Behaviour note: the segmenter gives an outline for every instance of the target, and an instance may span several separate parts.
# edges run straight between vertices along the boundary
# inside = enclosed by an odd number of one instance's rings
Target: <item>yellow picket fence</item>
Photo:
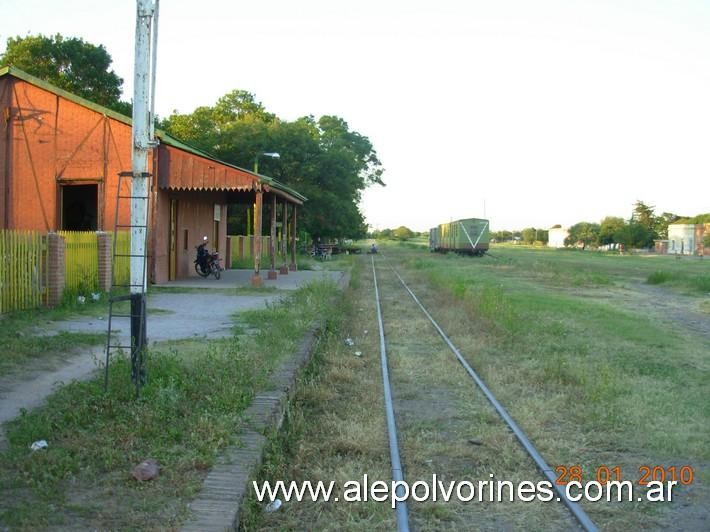
[[[86,296],[89,292],[98,290],[98,244],[97,233],[91,232],[61,231],[58,234],[65,238],[65,291],[80,293]],[[130,275],[130,259],[124,255],[130,254],[130,231],[119,231],[117,234],[116,251],[114,279],[114,284],[128,284]]]
[[[33,308],[41,305],[45,294],[46,280],[46,239],[44,235],[35,231],[0,230],[0,313]]]
[[[253,258],[254,240],[254,236],[234,235],[228,235],[232,267],[236,267],[248,265]],[[262,243],[261,254],[262,260],[270,256],[270,244],[271,240],[270,236],[262,236]],[[280,249],[281,242],[278,238],[276,242],[277,248],[277,257]]]
[[[59,231],[58,234],[64,238],[65,248],[65,291],[72,293],[77,293],[88,296],[90,292],[96,292],[98,288],[98,246],[97,233],[92,231]]]
[[[130,258],[124,255],[130,254],[130,231],[118,231],[116,234],[116,256],[114,260],[114,283],[118,285],[126,285],[129,283],[130,275]]]

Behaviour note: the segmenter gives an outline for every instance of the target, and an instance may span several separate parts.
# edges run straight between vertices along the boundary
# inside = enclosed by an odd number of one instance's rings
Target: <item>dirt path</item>
[[[710,313],[703,308],[709,308],[710,296],[691,297],[680,294],[661,286],[655,286],[640,282],[635,282],[622,287],[602,288],[571,291],[574,295],[609,303],[648,317],[653,320],[669,326],[676,331],[690,333],[710,342]]]
[[[698,298],[681,295],[667,289],[642,283],[629,286],[629,294],[624,297],[625,302],[635,306],[644,313],[652,314],[662,321],[697,334],[710,341],[710,314],[702,312],[700,305],[702,301],[710,300],[709,296]]]
[[[169,340],[184,339],[197,337],[217,338],[231,335],[235,324],[233,314],[248,310],[263,308],[266,304],[276,301],[290,290],[295,290],[307,283],[325,278],[338,282],[342,275],[341,271],[296,271],[265,282],[264,286],[277,289],[263,294],[244,295],[234,291],[249,286],[252,274],[251,270],[226,270],[220,280],[195,278],[170,283],[162,286],[193,291],[179,293],[153,292],[149,294],[147,331],[149,343]],[[36,408],[63,382],[88,379],[101,367],[105,352],[103,346],[95,346],[70,353],[65,353],[60,357],[34,362],[22,370],[0,378],[0,447],[5,442],[2,424],[18,416],[22,410]],[[103,333],[107,330],[107,315],[103,314],[92,319],[85,317],[52,323],[37,329],[35,334],[55,334],[61,331]],[[113,327],[122,343],[129,343],[130,326],[127,319],[117,321]]]
[[[231,335],[234,326],[232,314],[246,310],[262,308],[268,303],[279,299],[281,294],[238,296],[212,292],[192,293],[158,293],[150,298],[148,308],[148,336],[151,343],[160,341],[202,337],[216,338]],[[62,383],[90,378],[103,364],[105,353],[103,345],[81,350],[65,359],[54,364],[61,367],[48,368],[37,365],[28,367],[24,372],[0,378],[0,425],[18,416],[23,409],[27,410],[41,406],[46,398]],[[104,333],[107,327],[106,315],[91,319],[83,318],[58,322],[46,326],[39,334],[55,334],[60,331]],[[126,319],[123,323],[118,322],[119,337],[127,341],[130,330]],[[0,446],[4,441],[4,433],[0,428]]]

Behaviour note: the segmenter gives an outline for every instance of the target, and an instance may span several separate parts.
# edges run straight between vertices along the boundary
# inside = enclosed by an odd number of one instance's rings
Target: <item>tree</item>
[[[619,241],[628,247],[643,248],[647,248],[653,246],[653,240],[659,237],[659,233],[657,227],[663,229],[667,236],[667,229],[668,223],[663,219],[657,218],[654,213],[654,207],[646,205],[641,201],[637,199],[632,214],[631,219],[618,236]],[[669,213],[664,213],[664,215],[675,216]]]
[[[113,59],[102,45],[97,46],[86,42],[80,38],[66,38],[59,34],[49,37],[41,35],[32,36],[8,38],[5,52],[0,58],[0,65],[11,65],[63,89],[97,103],[111,108],[119,112],[131,114],[131,105],[120,101],[123,80],[113,70],[109,70]]]
[[[279,152],[280,160],[265,158],[259,159],[259,173],[271,176],[303,193],[309,200],[299,212],[299,223],[314,237],[359,237],[367,234],[364,218],[358,206],[362,190],[374,184],[383,185],[381,164],[368,138],[350,129],[346,121],[337,116],[324,116],[317,120],[312,116],[305,116],[293,121],[285,121],[268,112],[255,96],[245,91],[235,90],[220,98],[213,107],[200,107],[190,114],[183,115],[175,112],[160,124],[167,132],[225,161],[251,170],[255,159],[262,152]]]
[[[623,218],[619,217],[607,216],[601,221],[599,233],[599,241],[600,245],[606,245],[620,242],[618,236],[625,226],[626,224]]]
[[[543,244],[547,244],[549,240],[549,235],[548,230],[541,229],[537,229],[536,232],[535,240],[542,243]]]
[[[654,213],[654,207],[646,205],[641,201],[637,199],[632,214],[631,221],[635,222],[655,233],[656,221],[656,217]]]
[[[704,214],[700,214],[693,217],[685,217],[679,218],[673,222],[675,223],[682,224],[705,224],[710,223],[710,213],[706,213]]]
[[[532,227],[526,228],[521,231],[522,239],[525,244],[534,244],[536,237],[536,229]]]
[[[586,222],[580,222],[569,228],[569,235],[565,240],[565,244],[569,246],[576,246],[581,244],[583,249],[591,245],[595,245],[598,243],[600,226],[598,224]]]
[[[511,231],[503,230],[500,231],[496,231],[491,233],[491,237],[497,242],[503,242],[512,240],[513,234]]]
[[[642,224],[632,220],[617,232],[614,236],[616,242],[623,244],[628,248],[647,248],[653,246],[653,241],[656,235],[654,231]]]
[[[413,231],[408,228],[404,226],[401,226],[393,230],[392,234],[396,240],[407,241],[415,235]]]

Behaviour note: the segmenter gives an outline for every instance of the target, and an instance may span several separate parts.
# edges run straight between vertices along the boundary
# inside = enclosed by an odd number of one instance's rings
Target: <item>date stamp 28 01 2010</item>
[[[677,466],[655,466],[643,465],[638,467],[636,478],[631,480],[641,486],[646,486],[650,482],[677,482],[682,485],[688,485],[693,483],[695,476],[693,467],[689,465]],[[593,471],[594,478],[585,478],[585,470],[579,465],[559,465],[554,468],[557,475],[556,484],[565,485],[570,482],[583,482],[587,480],[594,480],[602,484],[609,482],[624,481],[621,466],[608,466],[602,464]]]

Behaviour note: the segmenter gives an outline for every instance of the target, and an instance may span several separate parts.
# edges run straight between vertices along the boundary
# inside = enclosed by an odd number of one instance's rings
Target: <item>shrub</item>
[[[670,272],[660,271],[661,270],[650,273],[647,278],[647,283],[652,285],[664,283],[672,279],[672,275]]]

